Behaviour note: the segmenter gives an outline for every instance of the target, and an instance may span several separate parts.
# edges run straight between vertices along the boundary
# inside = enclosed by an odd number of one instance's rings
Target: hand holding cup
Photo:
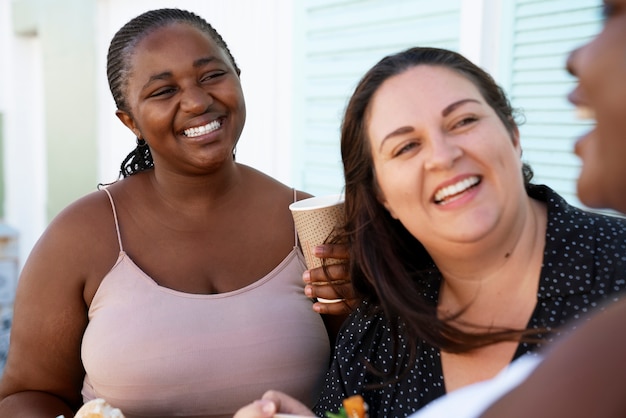
[[[326,196],[314,197],[295,202],[289,206],[293,216],[301,247],[309,271],[305,278],[315,278],[309,281],[310,285],[327,287],[322,293],[330,293],[331,299],[320,297],[320,292],[315,292],[319,302],[326,303],[333,303],[342,302],[344,298],[339,295],[335,290],[329,290],[332,286],[333,279],[326,274],[323,267],[323,262],[327,267],[328,272],[331,267],[340,273],[341,281],[345,280],[345,266],[332,267],[335,265],[345,263],[345,258],[330,258],[323,255],[320,259],[316,254],[316,250],[321,245],[329,241],[343,224],[345,218],[343,199],[343,195],[328,195]],[[346,283],[334,283],[340,285]],[[323,257],[325,261],[321,262]]]

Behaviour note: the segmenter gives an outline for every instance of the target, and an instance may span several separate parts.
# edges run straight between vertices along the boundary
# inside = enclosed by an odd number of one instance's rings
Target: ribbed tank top
[[[237,409],[259,397],[268,389],[282,390],[312,405],[329,362],[329,342],[322,318],[311,309],[311,302],[303,293],[302,274],[306,267],[301,253],[296,245],[283,261],[264,277],[241,289],[221,294],[189,294],[160,286],[137,266],[124,251],[114,201],[106,189],[112,206],[120,251],[116,263],[101,282],[88,311],[89,322],[82,343],[82,357],[86,373],[82,392],[84,401],[101,397],[124,412],[127,417],[203,417],[232,416]]]

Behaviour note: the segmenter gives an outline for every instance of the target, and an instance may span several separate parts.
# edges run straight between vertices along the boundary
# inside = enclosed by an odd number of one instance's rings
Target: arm
[[[551,417],[560,416],[573,418],[594,416],[609,418],[626,416],[626,400],[624,393],[626,382],[626,299],[608,307],[550,350],[545,359],[523,383],[499,400],[483,414],[481,418],[504,417]]]
[[[80,354],[82,336],[88,321],[85,294],[86,277],[94,264],[86,261],[92,258],[88,252],[96,245],[89,241],[89,235],[95,232],[89,224],[95,219],[88,219],[89,223],[76,222],[79,213],[89,209],[82,206],[80,211],[72,210],[59,216],[42,236],[34,248],[23,270],[18,283],[7,363],[0,384],[0,417],[12,417],[21,416],[50,418],[62,414],[69,417],[82,403],[81,391],[84,374]]]

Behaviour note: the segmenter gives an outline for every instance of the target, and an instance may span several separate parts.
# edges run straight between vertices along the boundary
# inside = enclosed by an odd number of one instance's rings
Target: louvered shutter
[[[575,85],[574,78],[565,72],[565,64],[569,51],[586,42],[600,30],[601,22],[598,0],[515,0],[515,6],[512,33],[511,73],[508,91],[513,106],[523,111],[526,121],[520,128],[524,160],[531,164],[535,172],[535,182],[547,184],[561,194],[571,203],[580,206],[576,193],[576,181],[580,168],[580,160],[573,154],[574,140],[589,128],[589,123],[575,119],[572,105],[565,98]]]
[[[414,45],[424,45],[458,49],[460,0],[447,1],[415,0],[362,0],[358,1],[320,0],[301,1],[300,15],[296,20],[296,31],[304,34],[297,44],[303,46],[296,53],[297,64],[295,78],[301,88],[294,93],[296,103],[295,122],[297,139],[294,151],[295,165],[295,178],[299,179],[299,187],[311,193],[321,194],[342,192],[344,184],[339,149],[339,132],[342,115],[347,101],[360,77],[376,62],[384,56]]]

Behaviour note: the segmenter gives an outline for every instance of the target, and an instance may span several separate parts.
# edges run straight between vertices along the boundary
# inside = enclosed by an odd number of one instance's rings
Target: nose
[[[577,77],[577,72],[576,67],[575,60],[577,56],[580,52],[581,48],[580,47],[575,49],[568,55],[566,62],[566,68],[569,73],[573,76]]]
[[[438,138],[433,138],[430,142],[430,151],[427,155],[425,165],[426,170],[443,170],[451,168],[454,164],[456,160],[462,156],[463,152],[456,142],[456,140],[445,136],[442,136]]]
[[[580,47],[573,50],[568,56],[566,62],[566,68],[569,73],[570,74],[578,79],[579,73],[578,66],[578,62],[583,47]],[[578,84],[567,96],[568,100],[575,105],[581,103],[581,93]]]
[[[196,85],[192,85],[185,88],[182,95],[181,104],[181,108],[183,111],[195,114],[201,114],[206,112],[208,108],[213,102],[213,98],[210,93],[205,90],[202,86]]]

